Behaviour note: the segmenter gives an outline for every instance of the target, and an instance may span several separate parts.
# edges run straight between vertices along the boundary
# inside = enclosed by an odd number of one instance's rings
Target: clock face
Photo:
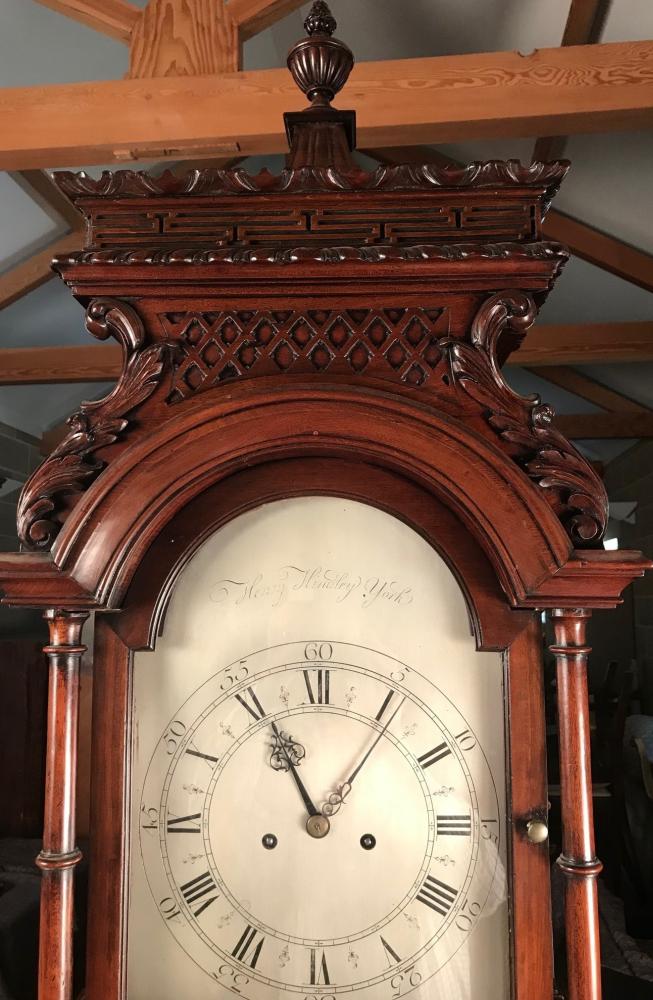
[[[411,529],[373,508],[328,497],[277,502],[237,519],[204,544],[179,581],[156,652],[135,654],[133,775],[128,982],[129,1000],[183,996],[318,1000],[352,994],[360,1000],[433,996],[436,988],[453,1000],[471,1000],[481,986],[486,1000],[508,995],[501,657],[475,652],[458,586],[436,553]]]

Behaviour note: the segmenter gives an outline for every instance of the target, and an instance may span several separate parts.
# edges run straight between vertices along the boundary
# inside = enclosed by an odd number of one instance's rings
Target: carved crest
[[[497,344],[503,331],[524,332],[535,320],[536,308],[531,297],[522,291],[507,291],[490,296],[476,314],[471,329],[471,343],[449,339],[446,346],[453,383],[458,385],[483,408],[485,418],[500,438],[510,446],[514,459],[543,490],[556,507],[574,544],[583,547],[599,545],[607,525],[608,501],[603,483],[586,460],[552,424],[555,413],[551,406],[541,403],[539,396],[521,397],[505,383],[497,361]],[[560,497],[557,504],[551,495],[553,491]]]
[[[67,420],[70,430],[64,439],[25,484],[20,498],[17,517],[19,538],[25,547],[39,549],[49,548],[60,528],[59,513],[64,496],[85,490],[104,465],[95,456],[95,452],[116,441],[129,423],[125,416],[153,393],[162,376],[170,346],[166,343],[160,343],[144,348],[145,333],[139,315],[127,304],[106,298],[92,301],[86,313],[86,326],[90,333],[102,341],[113,335],[120,343],[124,354],[123,371],[113,390],[101,400],[85,403]]]

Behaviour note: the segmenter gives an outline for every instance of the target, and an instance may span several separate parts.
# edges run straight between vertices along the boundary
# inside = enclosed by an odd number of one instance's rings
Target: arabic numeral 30
[[[250,979],[245,975],[225,962],[218,968],[217,972],[212,972],[212,978],[223,984],[234,993],[240,993],[242,989],[250,983]]]
[[[390,986],[392,990],[392,1000],[396,1000],[418,986],[422,982],[423,976],[413,966],[408,968],[402,973],[397,973],[390,981]]]

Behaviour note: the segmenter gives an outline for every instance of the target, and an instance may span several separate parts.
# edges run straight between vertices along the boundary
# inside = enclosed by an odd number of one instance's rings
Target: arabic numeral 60
[[[321,642],[314,641],[305,645],[304,656],[305,660],[326,661],[332,660],[333,652],[333,648],[331,644],[327,642]],[[323,999],[328,1000],[328,998]]]
[[[423,978],[422,974],[417,971],[413,965],[401,973],[397,973],[390,981],[390,986],[393,991],[392,996],[392,1000],[396,1000],[411,990],[415,988],[421,983]]]

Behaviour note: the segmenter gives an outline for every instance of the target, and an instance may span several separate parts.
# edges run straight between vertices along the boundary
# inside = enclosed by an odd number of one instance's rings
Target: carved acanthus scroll
[[[93,300],[87,310],[86,327],[92,335],[101,340],[114,336],[123,347],[123,370],[113,390],[101,400],[82,403],[80,409],[67,420],[70,430],[63,440],[26,483],[20,498],[17,517],[19,538],[25,547],[40,549],[49,548],[60,528],[59,514],[63,497],[85,490],[104,465],[94,454],[100,449],[115,442],[128,425],[127,414],[151,396],[162,377],[171,345],[162,342],[144,348],[145,332],[140,318],[131,306],[113,299],[103,298]]]
[[[603,483],[586,460],[552,424],[555,413],[551,406],[541,403],[539,396],[521,397],[506,384],[497,361],[497,344],[504,331],[523,335],[536,317],[536,308],[531,297],[520,291],[506,291],[490,296],[478,311],[471,326],[471,343],[449,339],[446,344],[452,380],[482,407],[487,422],[510,447],[514,458],[553,502],[574,544],[580,547],[599,545],[607,525],[608,501]],[[557,494],[559,501],[553,500],[550,490]]]

